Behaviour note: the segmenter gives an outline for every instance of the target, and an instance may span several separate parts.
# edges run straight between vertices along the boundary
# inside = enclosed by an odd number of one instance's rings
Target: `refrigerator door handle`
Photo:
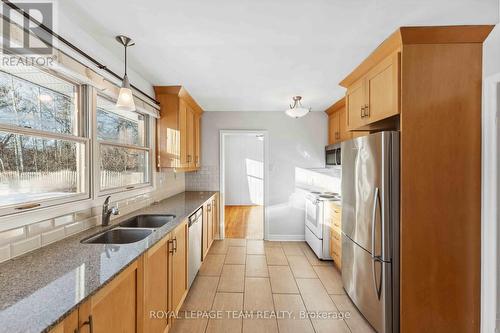
[[[376,248],[375,246],[376,238],[376,218],[377,208],[379,204],[379,187],[375,188],[373,207],[372,213],[371,230],[371,253],[373,258],[380,258],[380,256],[377,256],[375,252]]]
[[[381,296],[382,288],[382,267],[380,268],[380,272],[378,282],[377,281],[375,265],[378,262],[382,264],[383,263],[380,259],[376,257],[372,257],[372,271],[373,281],[378,300],[380,300]]]
[[[382,276],[379,277],[379,283],[377,283],[376,271],[375,266],[376,262],[381,262],[381,257],[375,254],[376,246],[375,248],[376,236],[376,220],[377,208],[379,205],[380,198],[379,195],[379,188],[377,187],[374,194],[374,202],[373,204],[371,232],[372,232],[371,237],[371,250],[372,256],[371,254],[372,260],[372,273],[374,285],[378,299],[380,300],[381,294],[381,282]],[[379,273],[382,274],[382,268]]]

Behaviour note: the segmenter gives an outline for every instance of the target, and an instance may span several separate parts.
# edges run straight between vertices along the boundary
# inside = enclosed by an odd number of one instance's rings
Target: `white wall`
[[[225,205],[263,205],[264,175],[264,142],[255,135],[236,134],[226,136],[225,141],[225,152],[224,156],[225,164]]]
[[[496,26],[485,41],[483,48],[483,74],[484,78],[497,73],[500,73],[500,26]]]
[[[115,41],[115,36],[124,33],[119,31],[108,31],[109,35],[105,37],[109,38],[109,43],[105,45],[98,42],[94,36],[104,37],[98,31],[94,30],[95,23],[88,20],[88,18],[84,17],[79,10],[74,8],[72,3],[64,0],[54,0],[54,31],[79,48],[89,55],[97,60],[119,75],[123,74],[124,65],[123,52],[123,47]],[[133,68],[129,66],[128,71],[128,75],[131,83],[151,96],[155,96],[152,84]],[[129,57],[133,57],[134,48],[143,47],[147,46],[136,45],[128,50]],[[124,18],[124,25],[126,22],[129,18]],[[63,48],[66,52],[71,50]],[[99,71],[93,66],[93,70]]]
[[[205,112],[202,119],[202,161],[204,177],[212,177],[212,173],[219,173],[219,130],[225,129],[256,130],[267,130],[269,143],[269,203],[268,212],[269,234],[270,239],[304,239],[304,216],[302,196],[296,191],[296,173],[302,168],[319,168],[324,167],[324,148],[327,143],[327,116],[322,112],[313,112],[300,119],[292,119],[283,112]],[[187,175],[188,189],[191,177],[196,178],[201,174]],[[208,188],[214,190],[218,188]]]
[[[497,251],[500,238],[500,234],[498,209],[500,202],[498,195],[498,179],[500,179],[498,172],[500,139],[498,135],[500,131],[498,120],[498,101],[500,97],[500,91],[498,83],[500,79],[500,26],[496,26],[486,40],[483,49],[483,89],[484,93],[483,110],[483,175],[482,240],[482,305],[481,332],[498,332],[500,328],[500,287],[500,276],[499,272],[500,258]]]

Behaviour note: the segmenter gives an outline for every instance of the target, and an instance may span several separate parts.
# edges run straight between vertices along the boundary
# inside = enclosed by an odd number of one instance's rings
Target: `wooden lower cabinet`
[[[202,234],[203,244],[202,248],[203,250],[203,258],[206,256],[214,240],[219,237],[219,224],[218,205],[218,201],[217,194],[204,204],[203,209],[204,210],[203,217],[203,236]]]
[[[204,260],[208,252],[209,247],[208,244],[208,233],[209,235],[208,228],[208,221],[211,215],[209,212],[209,208],[210,202],[206,202],[203,206],[203,211],[202,232],[202,260]]]
[[[171,234],[171,243],[172,245],[169,252],[170,253],[171,269],[172,272],[170,281],[171,285],[171,311],[178,311],[183,302],[188,290],[188,227],[187,221],[184,221],[181,225],[177,226]]]
[[[185,220],[138,259],[127,267],[121,273],[53,328],[50,333],[111,333],[115,332],[124,333],[128,332],[161,333],[167,333],[173,323],[172,314],[179,311],[188,291],[188,224]],[[210,223],[210,230],[215,230],[213,223],[218,224],[218,218],[213,209],[217,202],[216,197],[212,197],[205,205],[210,205],[213,218]],[[213,241],[214,232],[209,232],[209,238]],[[207,251],[212,243],[210,241]]]
[[[164,332],[169,329],[171,322],[168,316],[164,316],[162,311],[167,312],[169,309],[169,300],[170,292],[168,283],[171,272],[170,261],[170,254],[169,252],[171,243],[169,238],[165,238],[148,250],[140,262],[142,264],[143,280],[144,281],[142,290],[143,296],[142,303],[144,307],[143,324],[144,332]]]
[[[134,262],[115,278],[106,286],[100,290],[81,306],[78,311],[79,322],[79,333],[98,333],[119,332],[124,333],[129,332],[133,333],[139,331],[138,320],[142,315],[141,309],[137,306],[138,292],[138,261]]]
[[[213,208],[214,204],[212,199],[208,204],[207,223],[207,252],[210,247],[212,243],[214,238],[213,227]]]
[[[330,254],[333,260],[335,265],[340,269],[342,264],[341,261],[342,248],[341,233],[341,207],[339,203],[335,202],[327,202],[325,211],[325,215],[328,222],[330,226]]]
[[[220,239],[219,228],[220,230],[220,224],[219,218],[220,214],[219,213],[219,197],[218,192],[213,198],[212,212],[213,224],[213,239]]]
[[[67,317],[55,327],[49,331],[51,332],[49,333],[73,333],[78,332],[78,310],[75,310]]]

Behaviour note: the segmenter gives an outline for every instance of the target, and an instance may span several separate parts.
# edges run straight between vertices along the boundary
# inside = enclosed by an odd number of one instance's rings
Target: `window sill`
[[[94,199],[88,198],[43,207],[34,209],[28,211],[18,212],[0,217],[0,232],[24,226],[76,212],[87,209],[101,206],[107,196],[111,195],[111,201],[113,202],[127,200],[145,194],[153,193],[155,189],[152,184],[146,184],[130,190],[117,189],[114,193],[101,192],[99,196],[95,197]]]

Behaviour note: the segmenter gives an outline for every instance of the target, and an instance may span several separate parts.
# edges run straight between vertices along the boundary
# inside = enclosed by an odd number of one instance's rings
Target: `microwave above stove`
[[[339,166],[341,165],[341,151],[340,144],[336,144],[332,145],[329,145],[325,147],[325,163],[326,167],[330,167]]]

